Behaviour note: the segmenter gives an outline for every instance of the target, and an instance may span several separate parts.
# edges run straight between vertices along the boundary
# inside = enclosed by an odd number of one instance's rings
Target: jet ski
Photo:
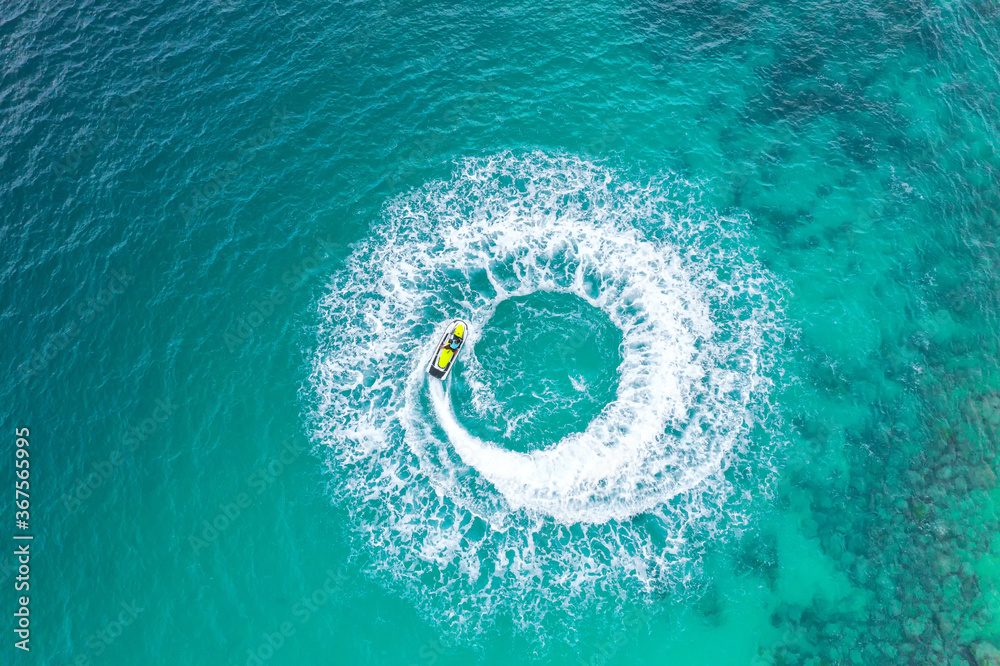
[[[463,345],[468,333],[468,325],[461,320],[454,320],[449,326],[435,351],[427,370],[430,376],[443,380],[447,378]]]

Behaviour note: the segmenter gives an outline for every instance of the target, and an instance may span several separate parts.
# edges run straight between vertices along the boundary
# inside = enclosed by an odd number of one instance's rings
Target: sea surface
[[[160,665],[595,666],[1000,665],[1000,490],[998,486],[1000,257],[1000,4],[995,0],[485,2],[224,0],[185,3],[11,0],[0,7],[0,382],[2,663],[62,666]],[[15,648],[15,533],[31,532],[29,653]],[[451,377],[442,384],[424,373],[434,345],[455,317],[472,329]],[[30,529],[14,528],[15,428],[30,429]]]

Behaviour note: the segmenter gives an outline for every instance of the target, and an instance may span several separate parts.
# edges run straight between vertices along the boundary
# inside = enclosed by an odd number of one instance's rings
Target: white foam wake
[[[336,500],[349,506],[390,587],[421,592],[413,597],[438,606],[451,600],[456,624],[488,616],[490,607],[532,623],[551,606],[566,609],[567,599],[614,598],[626,587],[650,591],[688,576],[692,558],[724,523],[743,520],[741,498],[758,487],[734,489],[723,473],[732,466],[759,463],[768,454],[752,443],[749,432],[767,411],[775,346],[781,332],[773,284],[742,240],[740,223],[676,198],[696,190],[667,176],[634,184],[612,170],[572,157],[502,155],[460,163],[452,180],[431,183],[388,204],[370,239],[359,245],[320,305],[319,348],[314,367],[316,441],[329,460]],[[475,403],[490,404],[490,389],[477,375],[476,340],[500,302],[539,291],[572,294],[603,310],[623,334],[617,395],[587,427],[547,447],[524,454],[471,435],[456,417],[446,386],[426,378],[427,358],[443,324],[457,315],[470,321],[472,334],[462,353]]]

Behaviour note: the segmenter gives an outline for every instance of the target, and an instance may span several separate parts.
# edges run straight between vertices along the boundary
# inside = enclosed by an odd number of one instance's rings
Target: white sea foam
[[[330,468],[336,500],[347,505],[384,581],[423,605],[455,608],[449,624],[477,626],[499,612],[531,625],[550,609],[617,596],[625,589],[652,591],[684,581],[707,540],[745,517],[745,488],[734,489],[724,474],[729,468],[758,464],[768,453],[752,443],[749,433],[767,411],[774,354],[781,330],[773,282],[742,242],[741,220],[722,217],[687,199],[697,189],[667,176],[634,183],[611,170],[574,157],[535,154],[523,156],[506,154],[461,162],[451,179],[433,183],[389,202],[370,239],[360,244],[320,305],[319,347],[312,380],[316,392],[315,439]],[[585,428],[541,449],[523,454],[471,435],[456,416],[446,384],[428,379],[425,370],[433,345],[450,319],[460,316],[472,325],[463,353],[463,367],[477,413],[498,408],[475,352],[478,336],[502,300],[539,291],[573,294],[605,312],[623,336],[616,397]]]

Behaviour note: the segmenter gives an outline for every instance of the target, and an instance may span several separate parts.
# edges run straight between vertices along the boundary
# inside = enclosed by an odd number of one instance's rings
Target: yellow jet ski
[[[436,350],[428,368],[428,373],[433,377],[443,380],[447,378],[463,345],[468,332],[468,325],[461,320],[455,320],[448,328]]]

